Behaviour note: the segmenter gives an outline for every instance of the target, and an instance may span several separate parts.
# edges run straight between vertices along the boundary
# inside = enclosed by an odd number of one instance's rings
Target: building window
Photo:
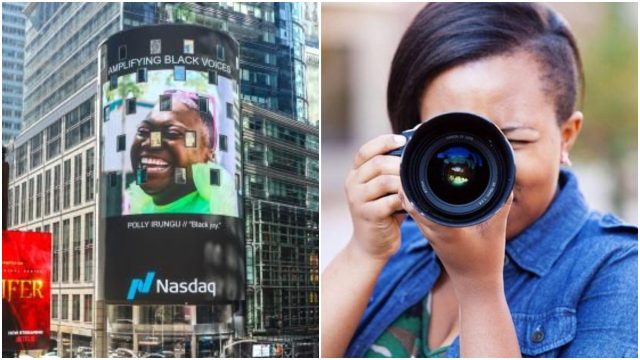
[[[305,176],[306,162],[305,157],[272,147],[268,149],[267,154],[268,167],[294,174],[300,176]]]
[[[86,151],[86,180],[85,197],[85,201],[92,201],[94,198],[94,150],[95,149],[91,148]]]
[[[264,125],[263,120],[259,118],[251,117],[244,117],[243,115],[243,125],[246,129],[248,127],[249,129],[253,130],[258,133],[262,134],[263,133]]]
[[[110,182],[110,186],[115,188],[118,182],[118,177],[117,173],[110,173],[109,176]]]
[[[220,135],[218,138],[220,139],[220,151],[227,151],[229,147],[229,146],[227,143],[227,135],[221,134]]]
[[[27,164],[28,159],[27,156],[27,149],[28,143],[25,143],[17,148],[16,151],[16,176],[19,176],[25,173],[26,173],[27,169],[28,169]]]
[[[140,307],[140,311],[138,313],[139,324],[160,324],[164,323],[183,324],[190,324],[191,311],[185,309],[184,305],[145,305]],[[127,317],[118,317],[122,319]]]
[[[185,66],[180,66],[182,65],[178,66],[175,66],[174,69],[174,80],[177,81],[186,81],[186,70]]]
[[[103,122],[107,122],[109,119],[110,112],[109,109],[109,105],[108,105],[104,107],[103,112]]]
[[[208,80],[209,84],[217,85],[218,83],[218,76],[217,72],[213,70],[209,70],[208,75]]]
[[[14,189],[14,197],[13,201],[14,205],[13,214],[13,220],[12,225],[15,226],[19,224],[20,203],[20,187],[18,184]]]
[[[8,203],[7,214],[8,228],[11,228],[12,226],[13,215],[14,207],[13,200],[14,202],[13,195],[13,188],[8,189]]]
[[[137,70],[137,77],[136,79],[138,83],[147,81],[147,69],[145,68],[141,68]]]
[[[25,218],[26,213],[27,203],[27,187],[26,189],[27,182],[23,182],[21,185],[22,196],[21,199],[21,208],[20,219],[23,224],[26,220],[26,216]]]
[[[225,51],[224,46],[223,46],[219,44],[216,47],[217,59],[221,61],[224,61],[225,59]]]
[[[68,149],[89,138],[94,134],[94,97],[84,102],[74,109],[65,115],[65,149]]]
[[[196,135],[196,131],[191,130],[187,130],[186,132],[185,130],[185,147],[188,148],[195,148],[197,145]]]
[[[73,295],[72,298],[72,321],[79,321],[80,319],[80,295]]]
[[[234,120],[235,120],[234,104],[232,103],[226,103],[226,108],[227,118]]]
[[[82,187],[82,176],[83,178],[82,169],[82,155],[81,153],[74,156],[74,205],[79,205],[82,201],[81,193]]]
[[[73,243],[72,274],[72,282],[80,282],[81,256],[81,216],[77,216],[73,218]]]
[[[184,54],[194,54],[194,40],[190,39],[185,39],[183,42],[183,50]]]
[[[67,160],[64,162],[63,173],[63,186],[64,188],[63,193],[63,209],[67,209],[70,205],[71,189],[71,160]]]
[[[51,192],[51,185],[52,187],[51,178],[51,169],[47,169],[45,173],[45,182],[44,187],[45,185],[44,204],[44,215],[46,216],[50,214],[51,210],[51,198],[50,200]]]
[[[69,270],[70,264],[69,260],[70,254],[70,220],[66,219],[67,220],[63,220],[62,233],[62,251],[61,249],[62,255],[62,273],[61,278],[62,276],[61,282],[65,283],[69,282]]]
[[[210,172],[210,184],[213,185],[219,186],[220,184],[220,173],[219,169],[211,169]]]
[[[30,152],[30,168],[32,169],[42,164],[43,156],[43,133],[45,132],[41,132],[35,136],[29,141],[31,149]]]
[[[126,135],[124,134],[117,136],[117,152],[125,151],[126,149]]]
[[[147,181],[147,173],[146,169],[142,168],[137,168],[136,171],[136,184],[140,185],[146,183]]]
[[[33,220],[34,208],[34,178],[30,178],[28,184],[28,221],[29,221]]]
[[[84,322],[92,322],[92,307],[93,303],[91,294],[85,294],[84,297]]]
[[[160,54],[161,52],[161,40],[159,39],[152,39],[154,40],[150,40],[150,54]]]
[[[102,46],[101,47],[100,51],[101,55],[100,64],[101,70],[103,70],[106,68],[107,60],[107,48],[106,44]]]
[[[37,175],[36,180],[36,187],[35,206],[35,217],[39,219],[42,215],[42,175],[41,173]]]
[[[62,294],[61,309],[61,319],[64,320],[68,320],[69,300],[69,295],[65,294]]]
[[[120,45],[118,49],[118,55],[119,61],[125,60],[127,57],[127,49],[126,45]]]
[[[127,115],[136,113],[136,98],[130,98],[126,99],[126,113]]]
[[[162,111],[171,111],[172,107],[172,99],[170,94],[165,94],[167,95],[160,95],[159,98],[159,110]]]
[[[61,176],[60,165],[56,165],[54,168],[54,178],[53,201],[53,211],[56,212],[60,211],[60,202],[61,180]]]
[[[61,135],[62,121],[60,118],[46,129],[47,135],[47,159],[50,159],[56,155],[60,154],[61,146]]]
[[[60,241],[59,234],[60,236],[59,222],[54,222],[52,228],[52,238],[53,244],[52,246],[53,250],[52,251],[53,255],[52,262],[52,283],[57,283],[59,280],[59,259],[60,245]]]
[[[252,77],[251,75],[251,71],[246,69],[241,69],[240,74],[240,79],[246,81],[251,81]]]
[[[308,186],[307,197],[307,207],[311,209],[313,209],[317,211],[319,207],[319,197],[318,188],[315,186]]]
[[[269,200],[300,206],[305,206],[306,202],[306,187],[274,179],[269,179],[268,184],[268,190]]]
[[[150,147],[153,148],[160,148],[162,145],[162,132],[160,131],[151,131],[149,136],[150,142]]]
[[[84,259],[84,281],[89,282],[93,281],[93,264],[94,230],[93,221],[94,223],[93,213],[86,213],[85,216],[85,236]]]
[[[177,167],[176,169],[175,167],[174,180],[175,184],[186,184],[186,168]]]
[[[51,305],[51,315],[52,319],[58,319],[58,296],[57,294],[53,294],[52,296]]]
[[[109,79],[110,89],[110,90],[114,90],[115,89],[118,87],[118,79],[116,74],[112,74]]]
[[[199,111],[202,112],[208,112],[209,110],[208,101],[206,97],[202,96],[198,96],[198,103]]]

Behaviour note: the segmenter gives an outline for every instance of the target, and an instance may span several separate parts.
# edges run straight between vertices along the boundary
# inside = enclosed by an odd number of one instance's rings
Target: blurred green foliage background
[[[605,3],[590,11],[596,11],[598,25],[591,29],[573,26],[580,47],[586,79],[586,90],[582,108],[585,118],[583,129],[572,153],[574,161],[598,166],[604,175],[611,174],[612,190],[610,196],[614,210],[624,212],[625,198],[631,196],[637,199],[638,101],[638,57],[637,4]],[[560,11],[575,18],[576,25],[580,25],[580,12],[574,13],[562,8]],[[587,13],[583,16],[593,16]]]

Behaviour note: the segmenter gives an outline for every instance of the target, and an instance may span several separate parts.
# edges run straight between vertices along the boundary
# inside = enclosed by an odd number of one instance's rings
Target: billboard
[[[196,303],[244,299],[244,242],[242,221],[242,187],[238,84],[239,63],[237,42],[225,33],[194,25],[156,25],[131,29],[112,36],[100,46],[100,79],[99,88],[101,183],[100,190],[100,234],[105,246],[105,300],[115,303]]]
[[[3,338],[2,347],[3,351],[14,350],[49,349],[51,282],[50,276],[51,264],[51,235],[47,233],[11,231],[2,231],[2,299],[3,317],[2,326]]]

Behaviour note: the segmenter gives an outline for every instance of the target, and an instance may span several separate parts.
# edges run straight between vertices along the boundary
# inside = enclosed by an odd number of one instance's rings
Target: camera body
[[[497,126],[487,119],[471,113],[456,112],[439,115],[401,134],[408,139],[405,146],[388,154],[401,157],[400,174],[403,189],[407,198],[422,216],[444,226],[455,227],[464,227],[484,222],[495,214],[504,204],[512,191],[515,181],[515,162],[512,148],[508,141]]]

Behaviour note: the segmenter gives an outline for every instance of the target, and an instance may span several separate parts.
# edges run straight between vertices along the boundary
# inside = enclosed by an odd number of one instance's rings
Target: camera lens
[[[489,173],[486,159],[477,151],[467,146],[463,146],[450,145],[437,150],[434,157],[430,161],[427,166],[427,171],[428,181],[436,196],[448,203],[459,205],[471,202],[482,194],[488,183],[489,179]]]
[[[437,223],[447,226],[467,226],[483,222],[495,214],[507,200],[515,181],[515,163],[511,146],[499,129],[491,122],[477,115],[466,113],[447,113],[435,117],[426,121],[419,126],[404,133],[409,139],[403,151],[400,172],[403,188],[408,199],[423,216]]]

